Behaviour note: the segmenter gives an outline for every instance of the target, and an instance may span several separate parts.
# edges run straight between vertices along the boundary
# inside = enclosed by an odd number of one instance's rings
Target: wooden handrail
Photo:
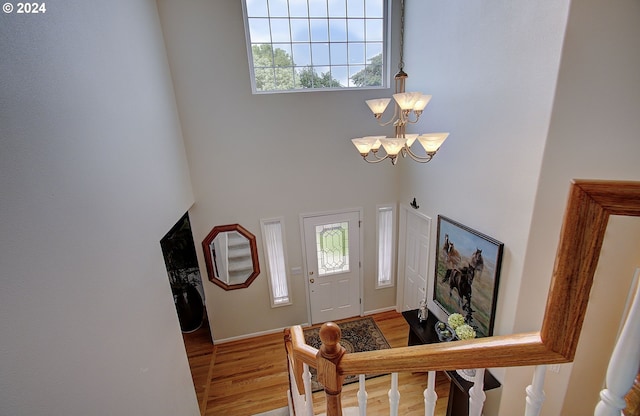
[[[478,339],[357,353],[345,354],[333,361],[335,368],[327,371],[335,375],[336,381],[332,386],[337,386],[338,378],[368,372],[378,373],[391,372],[449,370],[464,368],[508,367],[571,362],[574,358],[608,221],[609,215],[640,216],[640,182],[622,181],[574,180],[571,185],[542,326],[540,332],[488,337]],[[291,348],[295,358],[319,370],[319,377],[324,377],[328,374],[324,364],[319,365],[319,351],[305,344],[302,328],[297,325],[290,330]],[[339,415],[333,407],[326,412],[328,416]]]
[[[314,368],[318,368],[317,367],[316,357],[319,350],[306,344],[303,332],[303,329],[299,326],[295,326],[290,328],[290,332],[291,342],[293,346],[293,351],[295,359],[299,360],[305,363]]]
[[[537,332],[522,334],[486,337],[472,340],[449,342],[345,354],[339,362],[337,367],[340,375],[356,375],[366,373],[380,373],[414,371],[425,372],[430,371],[453,370],[463,368],[489,368],[523,366],[564,363],[569,362],[566,358],[559,354],[551,352],[546,348]],[[309,346],[305,345],[293,345],[294,352],[299,348],[307,350]],[[317,369],[317,364],[313,362],[306,362],[311,366]]]

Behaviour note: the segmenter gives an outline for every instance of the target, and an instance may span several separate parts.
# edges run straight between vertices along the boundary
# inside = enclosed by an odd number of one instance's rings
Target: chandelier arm
[[[436,152],[431,152],[427,153],[427,156],[421,156],[417,155],[411,151],[411,149],[406,146],[403,149],[407,151],[406,152],[414,161],[422,163],[426,163],[432,160],[433,157],[435,156]]]
[[[374,155],[375,159],[373,160],[371,160],[367,159],[367,158],[369,154],[363,156],[363,159],[368,163],[378,163],[383,161],[389,158],[389,155],[385,155],[383,158],[379,158],[375,152]]]
[[[373,150],[372,149],[371,154],[373,154],[374,158],[379,161],[384,160],[390,157],[386,152],[384,157],[379,157],[378,154],[380,150],[379,149],[377,150]]]
[[[378,119],[378,125],[382,127],[388,126],[396,121],[395,115],[394,114],[394,118],[391,119],[386,122],[380,122]]]
[[[379,125],[383,127],[384,127],[396,122],[399,118],[398,114],[398,110],[399,108],[397,104],[395,105],[394,106],[394,113],[390,120],[389,120],[385,122],[381,122],[378,118],[377,120]]]
[[[415,120],[412,121],[410,118],[410,116],[406,117],[405,122],[409,124],[414,124],[418,122],[420,118],[420,115],[414,113],[415,115]]]

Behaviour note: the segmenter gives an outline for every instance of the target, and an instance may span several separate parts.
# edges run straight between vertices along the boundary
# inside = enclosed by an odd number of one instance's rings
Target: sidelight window
[[[395,209],[393,205],[377,206],[377,273],[376,288],[390,287],[393,286],[393,277],[395,245],[394,240],[395,231],[394,227],[395,219]]]
[[[287,273],[287,264],[286,253],[283,235],[284,235],[284,221],[282,217],[273,219],[261,219],[261,224],[263,244],[267,266],[267,271],[271,302],[272,307],[278,306],[282,306],[291,304],[289,285],[289,281]]]

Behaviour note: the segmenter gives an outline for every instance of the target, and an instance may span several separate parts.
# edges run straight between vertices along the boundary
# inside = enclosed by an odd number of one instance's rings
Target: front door
[[[305,246],[307,282],[310,318],[312,324],[343,319],[361,314],[360,277],[360,232],[359,228],[360,214],[359,210],[340,213],[316,215],[302,215],[302,221],[303,241]]]

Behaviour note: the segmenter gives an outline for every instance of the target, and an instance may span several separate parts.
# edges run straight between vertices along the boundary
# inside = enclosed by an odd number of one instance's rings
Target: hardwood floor
[[[625,416],[640,416],[640,370],[630,390],[625,397],[627,405],[623,412]]]
[[[282,332],[213,346],[206,323],[199,331],[183,335],[202,416],[225,415],[246,416],[286,406],[288,385],[287,369]],[[426,387],[426,373],[400,373],[399,379],[401,397],[399,415],[424,415],[423,391]],[[392,348],[407,346],[408,326],[401,314],[391,311],[372,316]],[[390,386],[390,375],[367,380],[366,385],[368,396],[368,412],[373,415],[390,414],[387,393]],[[439,372],[436,379],[436,390],[438,397],[435,415],[445,415],[450,384],[445,374]],[[344,386],[342,395],[343,407],[357,406],[358,382]],[[313,393],[315,414],[324,413],[324,392]]]

